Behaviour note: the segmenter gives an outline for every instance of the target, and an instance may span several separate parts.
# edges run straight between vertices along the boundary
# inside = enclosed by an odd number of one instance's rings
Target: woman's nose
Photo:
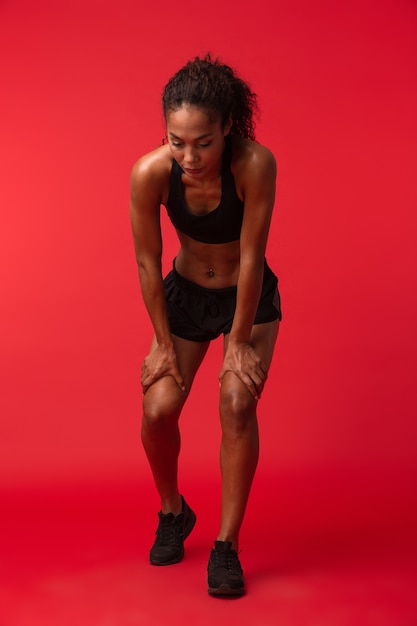
[[[190,148],[186,148],[184,154],[184,162],[187,163],[191,163],[189,164],[196,162],[198,159],[198,155],[195,149],[191,147]]]

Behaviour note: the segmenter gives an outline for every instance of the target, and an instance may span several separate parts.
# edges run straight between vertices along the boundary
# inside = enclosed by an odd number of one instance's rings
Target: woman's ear
[[[224,136],[227,136],[229,133],[233,125],[233,122],[231,114],[230,114],[228,119],[225,125],[223,132]]]

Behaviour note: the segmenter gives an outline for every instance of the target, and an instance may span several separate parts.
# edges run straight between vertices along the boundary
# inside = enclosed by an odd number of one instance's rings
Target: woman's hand
[[[267,378],[267,369],[252,347],[249,343],[241,343],[229,342],[224,359],[223,365],[219,375],[220,384],[225,373],[229,371],[233,372],[246,386],[253,397],[257,400],[259,400],[265,383]]]
[[[172,376],[181,390],[184,392],[186,391],[184,380],[179,370],[175,351],[173,347],[169,347],[158,345],[144,360],[142,365],[141,384],[144,395],[152,384],[163,377],[168,376]]]

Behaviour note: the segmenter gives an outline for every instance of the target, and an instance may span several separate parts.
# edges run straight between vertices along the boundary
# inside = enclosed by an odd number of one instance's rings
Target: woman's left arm
[[[235,314],[222,369],[219,376],[220,381],[226,371],[233,371],[248,388],[251,393],[257,400],[268,372],[250,344],[251,333],[262,289],[265,253],[275,197],[276,179],[276,162],[270,151],[259,144],[251,144],[250,152],[239,166],[235,180],[244,198],[244,214],[240,242],[240,268],[237,289],[237,298]]]

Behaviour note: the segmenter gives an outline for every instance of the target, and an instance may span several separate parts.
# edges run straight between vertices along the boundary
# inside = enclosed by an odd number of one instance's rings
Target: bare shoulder
[[[237,189],[244,189],[247,184],[251,184],[257,180],[269,181],[275,185],[277,169],[275,157],[271,151],[266,147],[256,142],[239,137],[234,136],[232,140],[233,157],[232,158],[232,172],[235,178]]]
[[[244,168],[248,167],[265,168],[276,167],[276,161],[272,152],[266,147],[256,142],[236,136],[232,137],[233,155],[233,162],[235,166]]]
[[[131,170],[130,181],[132,196],[144,192],[150,197],[159,196],[161,202],[164,196],[164,192],[168,189],[169,181],[169,177],[172,165],[172,157],[168,145],[163,145],[145,154],[136,161]]]

